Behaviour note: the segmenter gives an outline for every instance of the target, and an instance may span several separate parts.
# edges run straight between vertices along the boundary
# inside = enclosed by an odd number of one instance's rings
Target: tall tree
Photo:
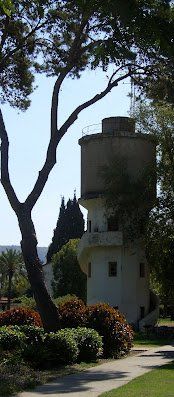
[[[148,261],[150,265],[152,275],[151,279],[155,281],[152,285],[157,285],[162,301],[165,305],[170,304],[173,308],[173,315],[174,313],[174,228],[174,110],[172,105],[166,102],[154,103],[147,101],[139,105],[135,115],[137,118],[138,124],[138,128],[145,133],[150,133],[155,136],[157,144],[157,170],[158,192],[158,197],[156,205],[151,213],[148,226],[146,240]]]
[[[86,285],[87,283],[86,276],[81,270],[77,258],[77,247],[79,240],[77,239],[70,239],[60,250],[60,251],[53,255],[53,272],[54,276],[53,289],[55,298],[61,296],[69,294],[74,294],[85,301],[86,301]]]
[[[64,197],[62,198],[60,210],[58,219],[51,243],[48,249],[47,258],[47,262],[51,261],[53,255],[59,251],[62,247],[65,244],[71,239],[76,239],[81,237],[84,231],[84,222],[83,215],[81,211],[75,194],[73,200],[69,199],[65,207],[64,202]]]
[[[12,290],[12,284],[14,277],[18,277],[20,275],[24,275],[24,266],[22,254],[13,249],[9,249],[5,251],[7,252],[2,252],[0,256],[0,273],[2,274],[2,278],[5,283],[6,278],[7,279],[8,287],[7,293],[8,301],[7,308],[10,309],[11,296]]]
[[[8,157],[9,144],[8,137],[1,112],[0,117],[1,159],[1,181],[11,205],[17,216],[22,237],[21,247],[29,278],[36,301],[45,329],[50,330],[57,329],[58,313],[46,289],[42,271],[42,267],[38,258],[36,233],[32,219],[32,211],[45,186],[50,173],[56,162],[56,152],[58,144],[69,128],[77,119],[80,112],[103,98],[122,81],[132,76],[138,85],[146,88],[149,81],[161,79],[161,70],[166,71],[166,76],[173,82],[173,56],[174,52],[173,39],[174,24],[173,17],[173,2],[166,0],[131,0],[121,1],[109,0],[105,2],[101,0],[37,0],[30,2],[23,0],[13,0],[10,13],[6,12],[0,2],[0,27],[1,31],[0,62],[1,102],[7,101],[12,105],[25,110],[30,102],[28,98],[33,89],[34,78],[33,71],[38,70],[56,78],[53,90],[51,109],[51,132],[45,162],[39,173],[34,187],[24,202],[20,202],[11,183],[9,174]],[[78,106],[68,117],[62,125],[58,125],[58,114],[59,98],[63,83],[66,77],[79,77],[86,68],[102,67],[104,71],[109,73],[108,67],[111,62],[115,68],[108,80],[107,86],[94,96]]]

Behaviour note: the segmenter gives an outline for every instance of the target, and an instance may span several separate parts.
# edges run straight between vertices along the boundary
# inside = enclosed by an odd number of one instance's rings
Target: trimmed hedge
[[[133,338],[133,331],[131,327],[126,321],[124,316],[117,310],[106,304],[100,304],[91,305],[86,307],[83,301],[78,298],[65,302],[59,306],[60,324],[61,330],[57,332],[65,332],[61,334],[56,333],[44,334],[44,330],[36,328],[35,326],[41,327],[40,315],[36,312],[22,308],[13,309],[9,311],[0,314],[0,325],[11,325],[15,324],[25,326],[22,332],[26,333],[27,342],[24,350],[24,354],[29,360],[33,361],[33,355],[37,356],[38,364],[40,366],[41,360],[55,363],[64,363],[72,362],[77,359],[73,357],[77,356],[73,343],[78,343],[78,349],[81,349],[79,360],[95,360],[98,355],[98,346],[100,345],[98,337],[94,335],[90,329],[97,331],[102,338],[103,344],[103,353],[104,357],[112,357],[116,358],[128,353],[132,346]],[[67,328],[77,328],[87,327],[88,331],[79,331],[81,336],[77,338],[71,334],[69,329],[66,337]],[[72,343],[72,350],[68,354],[68,345],[65,338],[70,338],[69,347]],[[68,356],[66,360],[64,350]],[[70,340],[74,338],[77,339],[72,342]],[[64,347],[64,349],[61,348],[61,342]],[[34,327],[29,328],[30,324]],[[54,357],[51,359],[51,353]],[[83,349],[79,347],[83,345]],[[87,346],[90,346],[89,351]],[[86,336],[83,335],[86,332]],[[95,349],[96,342],[96,351]]]
[[[16,308],[14,308],[10,310],[5,311],[1,313],[0,314],[0,326],[2,326],[7,325],[5,326],[12,325],[29,325],[38,326],[38,327],[42,326],[42,322],[40,316],[37,312],[33,310],[20,307]]]
[[[50,333],[45,335],[44,344],[44,348],[46,352],[46,358],[47,362],[54,366],[57,365],[73,363],[77,361],[78,354],[79,352],[77,344],[73,334],[72,330],[67,329],[63,329],[55,333]]]
[[[64,329],[57,332],[48,334],[41,328],[30,326],[9,326],[7,327],[1,327],[0,332],[0,347],[2,352],[4,351],[17,350],[17,351],[25,361],[29,362],[31,366],[38,368],[45,368],[83,361],[96,361],[102,353],[102,337],[94,330],[85,328],[69,329]]]
[[[83,301],[77,298],[68,301],[64,303],[59,306],[60,322],[60,328],[76,328],[80,326],[81,327],[85,326],[87,321],[86,311],[86,307]]]
[[[0,347],[2,350],[6,350],[10,351],[16,349],[21,348],[22,346],[26,341],[26,337],[23,331],[21,330],[17,330],[10,327],[4,326],[0,328]]]
[[[130,325],[126,321],[124,316],[117,310],[113,308],[106,304],[98,304],[87,306],[87,326],[96,330],[103,338],[104,349],[103,347],[104,357],[112,357],[117,358],[127,353],[131,349],[133,340],[133,331]]]
[[[102,338],[98,333],[97,331],[85,327],[83,328],[78,327],[74,332],[74,336],[76,340],[79,351],[78,360],[79,362],[83,361],[87,362],[88,361],[95,361],[101,356],[102,356],[103,351],[103,347]]]

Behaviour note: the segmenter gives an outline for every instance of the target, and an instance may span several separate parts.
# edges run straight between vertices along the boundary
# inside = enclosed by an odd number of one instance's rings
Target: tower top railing
[[[87,126],[82,129],[82,137],[86,136],[87,135],[95,134],[103,132],[102,131],[102,123],[97,123],[99,124],[92,124]]]

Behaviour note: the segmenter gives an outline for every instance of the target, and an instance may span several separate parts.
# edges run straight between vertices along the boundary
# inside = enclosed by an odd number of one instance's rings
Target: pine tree
[[[69,199],[65,207],[64,196],[62,199],[58,220],[56,226],[54,230],[52,241],[48,249],[47,258],[47,262],[50,262],[53,255],[59,251],[62,247],[64,245],[71,239],[76,239],[81,237],[84,231],[84,222],[83,215],[80,209],[78,202],[76,198],[76,194],[74,192],[74,196],[73,200]]]

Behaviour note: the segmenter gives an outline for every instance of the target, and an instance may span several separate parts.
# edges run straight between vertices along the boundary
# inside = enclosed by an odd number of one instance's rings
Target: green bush
[[[60,330],[59,332],[46,334],[44,342],[44,345],[47,363],[48,363],[52,366],[56,366],[58,365],[72,363],[77,361],[78,353],[79,353],[76,341],[71,330]]]
[[[31,368],[26,365],[22,359],[21,356],[13,354],[7,358],[1,365],[0,378],[0,395],[4,397],[7,396],[16,394],[22,390],[29,388],[33,388],[37,385],[41,383],[40,373],[35,371]]]
[[[36,303],[35,299],[31,297],[26,297],[28,296],[24,295],[22,296],[21,296],[17,298],[13,299],[13,302],[18,306],[23,307],[27,309],[37,310],[36,309]]]
[[[31,345],[31,344],[35,345],[39,344],[43,342],[45,333],[43,328],[34,326],[30,326],[24,325],[25,326],[21,326],[20,329],[25,335],[26,337],[26,344]]]
[[[24,343],[25,343],[26,339],[25,335],[22,331],[13,329],[13,328],[5,326],[4,326],[0,328],[0,346],[1,350],[6,350],[10,351],[16,349],[21,348]]]
[[[103,349],[105,357],[112,357],[116,358],[127,353],[131,349],[132,345],[133,337],[133,331],[130,325],[126,321],[124,316],[117,310],[113,308],[106,304],[95,304],[87,307],[87,327],[97,330],[100,335],[103,336]]]
[[[46,354],[44,346],[44,342],[42,342],[35,345],[36,344],[31,344],[31,345],[26,343],[23,347],[21,353],[23,359],[30,364],[31,367],[36,368],[47,368]]]
[[[22,352],[22,356],[24,360],[29,362],[32,366],[37,368],[40,367],[46,366],[45,363],[45,351],[44,342],[45,336],[44,329],[39,327],[31,326],[26,326],[26,325],[20,327],[21,331],[25,334],[25,344],[23,345]]]
[[[82,327],[86,325],[87,318],[86,315],[86,307],[83,301],[77,298],[76,299],[70,300],[64,303],[59,306],[60,322],[60,327],[63,328],[77,328],[78,326]]]
[[[102,355],[103,349],[102,337],[99,335],[97,331],[84,327],[82,328],[78,327],[77,329],[73,330],[74,336],[77,342],[77,344],[79,351],[78,360],[79,362],[83,361],[87,362],[88,361],[95,361]]]
[[[0,314],[0,326],[9,325],[27,325],[42,326],[42,324],[40,316],[37,312],[33,310],[20,307],[16,308],[14,308],[10,310],[5,311],[1,313]]]
[[[71,301],[71,302],[78,299],[79,298],[75,295],[67,294],[68,295],[61,296],[54,299],[53,300],[56,306],[58,306],[58,307],[67,302]]]

